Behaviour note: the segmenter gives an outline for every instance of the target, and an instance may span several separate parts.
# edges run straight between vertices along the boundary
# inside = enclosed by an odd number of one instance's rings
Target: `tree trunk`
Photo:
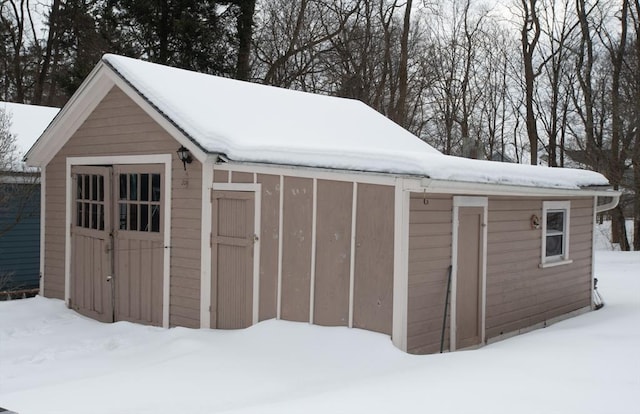
[[[534,84],[536,76],[533,66],[533,58],[538,41],[541,33],[539,20],[537,14],[537,0],[521,0],[524,16],[521,32],[521,41],[523,57],[525,84],[525,93],[526,117],[525,121],[530,148],[531,164],[536,166],[538,162],[537,154],[538,148],[538,136],[536,120],[536,116],[534,110]],[[532,39],[529,38],[530,31],[532,31]]]
[[[236,79],[243,80],[249,80],[250,74],[250,58],[251,44],[253,32],[253,20],[256,0],[239,0],[240,13],[237,19],[237,33],[239,44],[236,71]]]
[[[57,21],[58,17],[58,12],[60,5],[60,0],[53,0],[49,15],[48,30],[48,36],[44,55],[42,58],[42,65],[40,69],[34,89],[33,104],[38,105],[42,103],[44,91],[44,86],[47,81],[51,82],[53,81],[49,75],[49,71],[51,64],[54,47],[54,43],[58,42],[58,25]]]
[[[395,113],[393,118],[395,122],[402,126],[407,127],[406,122],[406,106],[408,91],[408,40],[410,29],[410,17],[412,6],[412,0],[407,0],[405,8],[403,27],[402,35],[400,45],[401,50],[398,71],[398,94],[397,103],[395,109]]]

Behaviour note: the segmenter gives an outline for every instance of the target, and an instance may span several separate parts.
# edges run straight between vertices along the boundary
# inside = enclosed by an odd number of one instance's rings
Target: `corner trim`
[[[212,249],[210,243],[210,237],[212,225],[212,210],[211,193],[214,173],[212,164],[206,163],[202,163],[202,172],[201,229],[201,281],[200,285],[201,289],[200,294],[200,328],[211,328],[211,315],[209,308],[211,301],[211,259]]]
[[[40,275],[39,282],[39,295],[44,297],[44,288],[45,266],[45,252],[46,244],[45,245],[46,230],[46,166],[41,169],[40,184],[40,246],[39,259],[40,257],[39,270]]]
[[[408,289],[409,231],[410,209],[410,192],[404,190],[404,180],[398,179],[395,186],[394,227],[394,261],[393,284],[393,308],[392,331],[392,341],[394,345],[406,353],[408,346]]]

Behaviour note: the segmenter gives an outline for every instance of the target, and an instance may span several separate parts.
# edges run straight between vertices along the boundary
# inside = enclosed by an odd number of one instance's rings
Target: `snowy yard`
[[[0,303],[0,406],[20,413],[327,413],[384,413],[407,412],[465,413],[640,413],[640,252],[599,252],[595,260],[600,290],[607,304],[603,309],[473,351],[415,357],[396,350],[387,336],[355,329],[329,328],[272,320],[241,331],[219,331],[151,328],[127,323],[101,324],[66,309],[61,301],[39,298]]]

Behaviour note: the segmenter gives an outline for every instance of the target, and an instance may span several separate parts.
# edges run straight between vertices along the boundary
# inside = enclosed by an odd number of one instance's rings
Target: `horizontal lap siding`
[[[175,154],[179,144],[119,89],[114,87],[60,151],[46,167],[46,201],[44,291],[46,296],[64,298],[64,270],[65,179],[66,157],[128,155],[172,154],[172,226],[170,282],[171,286],[170,309],[170,324],[191,327],[199,327],[201,220],[201,198],[202,168],[199,162],[195,161],[188,165],[185,170]]]
[[[451,261],[452,198],[449,196],[412,193],[410,200],[409,237],[409,262],[408,266],[409,280],[407,343],[407,352],[419,354],[433,353],[439,351],[446,292],[448,271]],[[448,349],[448,319],[445,334],[445,348]]]
[[[486,321],[487,339],[528,327],[589,305],[591,298],[591,268],[593,217],[593,198],[571,199],[569,242],[569,257],[574,263],[543,269],[539,268],[541,260],[542,229],[531,229],[530,219],[532,215],[542,216],[543,199],[533,199],[489,198]]]

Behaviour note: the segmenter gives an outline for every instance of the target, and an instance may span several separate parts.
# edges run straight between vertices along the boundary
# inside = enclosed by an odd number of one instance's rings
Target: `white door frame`
[[[486,315],[486,278],[487,256],[487,237],[488,205],[488,197],[453,196],[452,257],[451,292],[450,315],[450,351],[456,351],[456,325],[457,283],[458,240],[459,220],[459,211],[460,207],[483,207],[482,238],[483,249],[482,254],[481,285],[481,344],[485,343]]]
[[[254,243],[253,260],[253,285],[252,324],[258,323],[259,319],[259,297],[260,281],[259,277],[260,269],[260,247],[261,237],[260,233],[261,225],[261,183],[213,183],[210,190],[254,192],[254,234],[258,237]],[[211,308],[211,272],[209,272],[209,278],[202,281],[201,302],[201,309],[208,310]],[[210,319],[205,327],[211,328],[211,323]],[[213,231],[210,224],[208,231]],[[210,260],[208,266],[212,266]],[[210,243],[208,248],[211,249]],[[210,197],[210,203],[212,202]]]
[[[66,173],[65,180],[66,184],[65,239],[65,302],[69,307],[70,291],[71,236],[72,210],[72,184],[71,167],[78,165],[121,165],[144,164],[164,164],[164,215],[163,266],[163,316],[162,327],[169,328],[170,276],[170,250],[171,230],[171,185],[172,179],[171,172],[172,154],[155,154],[153,155],[98,156],[86,157],[66,157]]]

